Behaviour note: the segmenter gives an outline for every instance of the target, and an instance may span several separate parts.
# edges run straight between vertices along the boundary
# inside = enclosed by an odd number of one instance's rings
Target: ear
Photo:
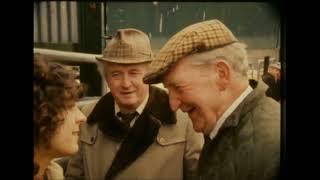
[[[222,60],[217,60],[217,62],[215,64],[215,69],[217,74],[218,80],[217,82],[220,90],[222,91],[225,90],[228,86],[230,82],[231,74],[231,66],[226,62]]]

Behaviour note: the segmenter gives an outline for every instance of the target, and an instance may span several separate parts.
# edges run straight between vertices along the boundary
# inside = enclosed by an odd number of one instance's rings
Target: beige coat
[[[192,177],[196,170],[200,153],[203,145],[203,136],[199,133],[194,132],[191,121],[185,113],[178,111],[176,115],[172,113],[174,119],[170,120],[170,111],[167,100],[167,95],[162,91],[157,88],[151,88],[150,95],[146,108],[136,122],[134,126],[145,119],[150,125],[141,129],[138,134],[142,131],[145,131],[141,139],[125,140],[128,143],[122,143],[123,140],[118,141],[112,133],[104,132],[104,125],[98,122],[90,124],[90,118],[102,116],[97,113],[98,106],[105,107],[113,103],[112,97],[103,97],[100,101],[108,102],[102,106],[98,103],[94,109],[93,104],[84,108],[83,112],[87,114],[91,113],[88,119],[88,123],[83,125],[80,140],[81,145],[79,153],[72,157],[68,165],[66,173],[66,177],[72,179],[79,177],[87,179],[104,179],[107,173],[107,179],[186,179]],[[132,144],[125,147],[122,154],[115,158],[122,144]],[[158,131],[153,131],[154,126],[148,122],[159,122],[159,126]],[[149,139],[148,136],[154,132],[156,132],[153,138]],[[110,111],[114,111],[113,107],[109,107]],[[103,114],[108,114],[107,109]],[[148,140],[152,140],[146,145]],[[167,120],[163,119],[167,116]],[[155,103],[157,107],[154,108]]]

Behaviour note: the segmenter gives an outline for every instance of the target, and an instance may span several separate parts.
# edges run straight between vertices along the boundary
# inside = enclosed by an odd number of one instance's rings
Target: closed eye
[[[119,72],[112,72],[111,75],[111,77],[118,77],[122,74]]]
[[[141,71],[137,70],[136,70],[129,71],[129,74],[132,75],[138,75],[142,73]]]

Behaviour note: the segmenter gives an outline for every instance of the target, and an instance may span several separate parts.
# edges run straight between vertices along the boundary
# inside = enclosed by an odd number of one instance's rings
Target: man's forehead
[[[103,64],[105,65],[103,66],[108,67],[116,67],[131,68],[136,68],[145,67],[149,64],[147,63],[142,63],[128,64],[112,63],[107,62]]]
[[[180,71],[178,71],[174,68],[170,70],[164,77],[162,82],[165,87],[175,86],[180,82],[184,80],[184,72]]]
[[[189,73],[192,69],[193,68],[188,68],[191,64],[189,57],[184,57],[186,58],[183,58],[173,65],[171,67],[168,71],[164,76],[163,81],[162,81],[164,85],[169,85],[167,86],[174,85],[175,85],[179,79],[183,78],[188,71]]]
[[[164,75],[163,80],[162,82],[165,87],[169,87],[175,85],[176,79],[175,74],[173,77],[172,71],[173,69],[170,70],[170,71],[165,74],[167,75]]]

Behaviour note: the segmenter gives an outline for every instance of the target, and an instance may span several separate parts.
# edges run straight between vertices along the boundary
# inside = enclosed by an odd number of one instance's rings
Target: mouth
[[[133,91],[128,91],[126,92],[121,92],[122,95],[129,95],[135,92]]]

